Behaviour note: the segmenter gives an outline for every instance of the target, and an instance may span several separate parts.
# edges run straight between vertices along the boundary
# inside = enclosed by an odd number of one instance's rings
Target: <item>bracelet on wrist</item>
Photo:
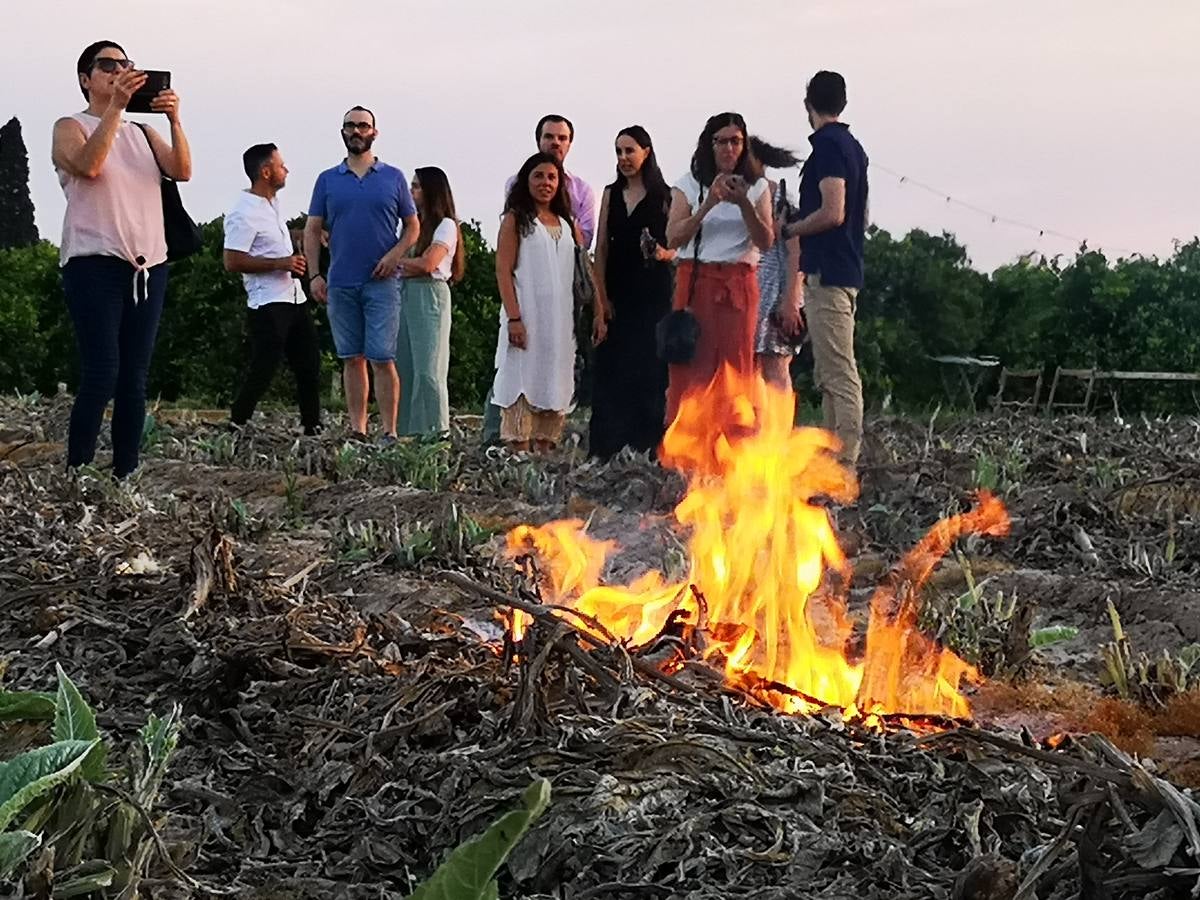
[[[511,323],[521,322],[523,318],[519,315],[514,317],[512,316],[508,317],[508,322]]]

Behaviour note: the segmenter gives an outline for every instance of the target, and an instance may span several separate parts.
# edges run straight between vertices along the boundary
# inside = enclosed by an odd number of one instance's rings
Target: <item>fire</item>
[[[538,562],[545,602],[574,609],[634,648],[655,640],[670,623],[685,619],[699,654],[723,669],[726,679],[786,712],[802,713],[833,705],[861,717],[885,714],[969,716],[969,705],[960,690],[964,682],[979,678],[973,667],[917,630],[918,591],[940,558],[960,535],[971,532],[1006,534],[1009,520],[1001,502],[986,494],[974,510],[939,522],[874,594],[862,652],[853,652],[854,625],[844,602],[852,574],[819,497],[845,503],[858,496],[854,476],[837,460],[838,442],[828,431],[794,427],[794,396],[725,368],[707,388],[687,396],[663,441],[661,458],[690,477],[687,493],[674,513],[688,540],[688,574],[675,583],[653,570],[627,585],[604,585],[601,578],[616,542],[595,540],[578,520],[515,528],[506,538],[510,557],[531,556]],[[523,613],[513,613],[511,633],[518,640],[529,620]]]

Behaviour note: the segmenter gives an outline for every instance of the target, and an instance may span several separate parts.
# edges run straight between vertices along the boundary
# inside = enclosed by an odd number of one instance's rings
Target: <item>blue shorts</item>
[[[328,317],[337,354],[342,359],[361,357],[373,362],[389,362],[394,361],[400,320],[400,283],[398,278],[374,279],[357,287],[328,287]]]

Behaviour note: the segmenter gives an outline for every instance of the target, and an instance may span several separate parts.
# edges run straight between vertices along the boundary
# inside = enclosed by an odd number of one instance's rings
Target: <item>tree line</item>
[[[966,249],[951,235],[915,230],[900,238],[874,227],[866,240],[866,283],[859,298],[856,346],[868,403],[920,408],[944,400],[941,374],[931,357],[942,355],[992,355],[1011,368],[1044,368],[1049,376],[1055,367],[1194,372],[1200,370],[1200,237],[1177,245],[1170,258],[1109,258],[1083,245],[1072,258],[1031,256],[984,275],[971,266]],[[52,392],[60,382],[73,388],[78,376],[74,339],[62,292],[56,246],[38,238],[28,186],[28,158],[17,119],[0,128],[0,348],[0,391]],[[183,399],[227,405],[246,363],[244,296],[240,278],[222,266],[223,221],[204,223],[204,251],[173,266],[150,379],[149,394],[170,401]],[[468,258],[465,278],[453,288],[450,385],[451,403],[460,410],[479,410],[491,382],[500,302],[494,275],[494,252],[476,222],[461,228]],[[1194,406],[1177,388],[1149,386],[1122,394],[1122,406]],[[336,381],[337,368],[327,322],[322,313],[318,318],[328,391]],[[792,367],[803,397],[814,399],[804,356]],[[281,399],[291,397],[284,373],[273,393]]]
[[[914,407],[942,401],[943,388],[933,355],[993,355],[1013,368],[1064,367],[1168,371],[1200,371],[1200,238],[1178,246],[1168,259],[1142,258],[1112,260],[1084,246],[1070,260],[1029,258],[984,274],[971,268],[965,248],[950,234],[933,235],[916,229],[900,239],[881,229],[873,229],[866,242],[866,283],[858,302],[857,352],[868,401]],[[173,266],[150,382],[150,394],[168,401],[188,399],[215,404],[228,403],[246,362],[244,298],[240,277],[226,272],[221,261],[223,226],[220,219],[203,224],[204,251]],[[59,279],[57,249],[48,241],[0,251],[0,386],[0,390],[53,392],[57,383],[76,383],[74,340]],[[465,279],[454,288],[450,383],[451,401],[460,410],[479,410],[490,383],[498,322],[499,299],[494,278],[494,252],[475,223],[463,223],[468,263]],[[332,342],[323,313],[319,321],[328,385],[336,378]],[[1146,389],[1140,398],[1143,403],[1180,403],[1188,399],[1166,388]],[[802,360],[795,369],[803,391],[806,377]],[[290,387],[280,382],[275,395],[288,398]]]

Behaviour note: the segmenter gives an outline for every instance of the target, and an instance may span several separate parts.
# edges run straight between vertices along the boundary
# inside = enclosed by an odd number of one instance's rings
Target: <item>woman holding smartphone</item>
[[[754,340],[760,299],[755,274],[761,251],[771,248],[774,238],[769,190],[765,179],[755,176],[746,124],[741,115],[728,111],[709,118],[699,137],[688,174],[674,185],[666,234],[668,247],[679,251],[673,309],[690,308],[701,328],[691,362],[670,365],[666,422],[673,422],[684,394],[706,387],[725,363],[741,373],[751,373],[755,367]]]
[[[663,437],[667,367],[656,355],[655,326],[670,310],[672,283],[670,264],[676,252],[666,249],[666,226],[671,194],[659,167],[651,139],[644,128],[636,125],[620,130],[615,140],[617,179],[604,190],[598,224],[595,269],[602,293],[610,300],[605,327],[597,328],[596,338],[604,335],[596,350],[588,451],[605,460],[627,446],[639,451],[653,450]]]
[[[86,110],[56,121],[53,133],[52,158],[67,200],[60,255],[66,299],[75,331],[80,360],[80,384],[70,419],[67,464],[72,468],[92,463],[106,405],[114,401],[112,420],[113,475],[121,479],[136,470],[144,420],[146,383],[167,284],[167,250],[160,185],[162,172],[179,182],[191,179],[190,149],[180,121],[178,96],[171,90],[160,91],[151,102],[151,111],[167,115],[171,136],[169,143],[152,128],[141,128],[123,119],[128,103],[147,80],[117,43],[102,40],[85,48],[77,63],[78,83],[87,102]]]

